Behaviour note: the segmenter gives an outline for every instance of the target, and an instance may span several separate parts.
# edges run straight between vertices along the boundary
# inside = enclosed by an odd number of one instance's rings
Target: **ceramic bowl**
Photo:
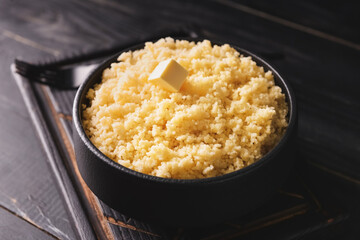
[[[107,157],[93,145],[85,133],[82,123],[82,104],[88,104],[86,94],[93,85],[100,82],[103,70],[109,67],[111,63],[116,62],[120,52],[103,63],[87,77],[86,81],[79,87],[74,101],[73,112],[73,121],[74,127],[73,136],[77,163],[81,174],[86,183],[95,195],[109,206],[130,217],[161,224],[177,226],[201,226],[219,223],[246,214],[260,206],[270,198],[280,187],[288,175],[294,161],[294,140],[296,136],[297,122],[297,113],[294,94],[286,80],[281,77],[275,69],[264,60],[250,52],[232,45],[238,51],[245,56],[251,56],[254,61],[266,70],[271,70],[274,76],[276,85],[280,86],[285,95],[289,108],[288,118],[289,124],[283,137],[275,147],[258,161],[240,170],[217,177],[187,180],[162,178],[148,175],[129,169],[115,162]],[[145,44],[140,44],[122,51],[136,50],[143,48]],[[214,44],[221,45],[225,43],[210,41]],[[194,39],[195,42],[203,39]]]

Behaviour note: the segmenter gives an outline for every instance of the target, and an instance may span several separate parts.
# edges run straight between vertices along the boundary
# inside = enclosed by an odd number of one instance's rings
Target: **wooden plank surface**
[[[294,3],[283,2],[214,0],[210,1],[100,1],[96,0],[80,1],[14,1],[0,0],[0,19],[0,76],[2,85],[0,89],[0,128],[1,143],[0,180],[0,205],[9,210],[36,223],[37,227],[61,239],[76,239],[78,234],[69,208],[58,187],[46,155],[34,129],[16,84],[11,79],[9,67],[15,57],[20,56],[29,61],[44,62],[111,46],[120,41],[136,38],[165,26],[176,26],[189,22],[198,24],[209,38],[223,39],[255,52],[265,57],[292,83],[298,99],[299,111],[299,159],[308,161],[314,172],[318,190],[323,198],[321,202],[332,202],[337,206],[350,206],[350,212],[357,212],[358,208],[352,208],[359,196],[360,163],[358,159],[360,142],[360,101],[358,95],[360,83],[357,73],[359,58],[358,4],[341,2],[333,3],[306,1]],[[360,219],[350,216],[335,225],[341,228],[328,230],[322,225],[317,229],[312,227],[313,237],[324,238],[331,236],[331,231],[347,239],[360,234],[350,227]],[[64,116],[61,121],[66,131],[71,132],[69,116],[71,112],[71,102],[74,92],[61,92],[51,91],[58,103],[57,110]],[[183,238],[190,235],[189,230],[173,229],[169,230],[130,220],[130,225],[148,231],[155,231],[163,236]],[[111,230],[120,238],[154,238],[109,222]],[[103,205],[102,209],[105,213],[125,223],[129,220]],[[335,179],[333,183],[334,189],[325,186],[326,191],[320,191],[326,184],[317,176],[322,173],[325,179]],[[237,238],[235,229],[234,234],[228,233],[228,237]],[[257,232],[247,238],[258,238]],[[29,228],[36,235],[39,229]],[[284,233],[283,238],[292,238]],[[1,219],[8,215],[1,214]]]
[[[268,14],[274,17],[278,17],[312,29],[317,30],[335,37],[339,40],[344,40],[350,43],[359,44],[360,42],[360,34],[359,27],[360,17],[358,13],[359,5],[359,1],[342,1],[338,0],[329,2],[323,1],[306,0],[300,1],[283,1],[279,0],[271,1],[259,1],[241,0],[236,3],[252,8],[248,10],[260,10],[259,14]]]
[[[51,240],[60,239],[55,236],[48,233],[40,230],[35,226],[32,225],[32,223],[20,218],[13,213],[3,208],[0,208],[0,239],[24,240],[47,240],[47,239]]]
[[[60,194],[46,160],[46,156],[29,115],[16,84],[12,79],[10,72],[10,66],[15,56],[28,51],[28,47],[20,44],[6,37],[0,40],[1,57],[1,67],[0,77],[1,81],[0,94],[0,123],[2,127],[0,127],[1,142],[0,147],[0,205],[22,217],[33,221],[39,228],[44,229],[58,238],[67,239],[75,239],[75,234],[66,209],[67,207]]]
[[[23,96],[25,103],[27,106],[32,120],[34,124],[48,159],[49,169],[55,181],[54,188],[55,186],[62,198],[64,205],[65,203],[68,216],[68,221],[74,231],[77,238],[86,239],[95,239],[95,235],[89,223],[88,218],[83,208],[80,203],[78,195],[65,169],[65,164],[62,159],[61,153],[55,149],[57,149],[57,142],[52,141],[54,137],[50,131],[45,131],[48,127],[46,126],[52,122],[47,121],[41,111],[41,103],[47,101],[44,99],[38,101],[37,97],[40,96],[36,93],[35,86],[30,82],[25,80],[19,75],[14,74],[14,78]],[[72,239],[64,233],[70,229],[67,229],[60,238],[65,239]],[[56,230],[51,227],[53,226],[46,226],[46,230]],[[12,71],[14,72],[14,68],[12,65]],[[54,200],[53,195],[50,199]],[[52,222],[48,219],[47,219],[50,224]]]

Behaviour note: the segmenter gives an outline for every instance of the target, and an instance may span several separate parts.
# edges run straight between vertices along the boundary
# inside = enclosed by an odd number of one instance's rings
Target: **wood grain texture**
[[[60,195],[61,199],[58,199],[53,196],[49,196],[50,199],[60,204],[64,204],[67,215],[67,220],[70,228],[66,229],[62,231],[54,226],[51,219],[45,217],[45,213],[41,208],[35,205],[35,206],[46,219],[48,223],[40,223],[39,226],[44,226],[44,231],[55,232],[54,236],[60,234],[59,238],[64,239],[80,238],[83,239],[94,239],[94,234],[91,227],[89,225],[88,220],[81,206],[73,186],[64,169],[64,163],[62,162],[60,154],[56,149],[55,143],[51,140],[50,132],[42,130],[47,129],[44,117],[41,112],[40,105],[34,104],[37,99],[35,95],[36,93],[35,86],[18,75],[14,75],[14,78],[23,96],[25,103],[28,107],[30,116],[39,135],[40,140],[43,145],[45,153],[47,157],[47,162],[49,169],[54,181],[53,188],[56,188],[57,192],[56,193]],[[34,219],[25,215],[24,217],[22,212],[21,215],[22,217],[32,222],[36,223],[38,219]],[[67,235],[67,232],[72,232],[74,236]],[[12,69],[14,72],[14,68],[12,65]],[[16,198],[14,202],[16,206]]]
[[[330,34],[334,36],[360,44],[360,31],[358,30],[360,19],[358,12],[360,6],[358,1],[333,1],[329,2],[309,0],[301,1],[283,1],[279,0],[273,1],[257,1],[241,0],[234,2],[251,7],[252,8],[260,10],[263,12],[289,20],[308,27],[314,29]]]
[[[48,150],[56,151],[64,156],[67,160],[62,163],[68,168],[58,168],[59,173],[62,174],[64,179],[70,182],[71,176],[73,181],[71,187],[76,187],[72,185],[78,185],[77,191],[83,201],[85,208],[91,209],[86,216],[85,216],[83,207],[70,207],[74,213],[83,214],[77,220],[76,222],[84,222],[79,230],[83,230],[82,227],[87,227],[90,232],[87,215],[92,223],[92,225],[96,232],[96,236],[101,238],[110,240],[114,239],[111,231],[106,220],[103,216],[97,199],[87,187],[85,183],[81,177],[76,163],[75,156],[71,139],[69,135],[69,131],[66,131],[63,127],[66,123],[57,111],[57,107],[51,103],[54,99],[50,91],[48,86],[37,86],[38,96],[42,96],[42,101],[46,107],[43,108],[44,112],[43,113],[47,119],[51,119],[47,126],[44,126],[43,132],[46,134],[54,133],[54,129],[58,129],[49,142],[53,143],[60,142],[59,146],[50,146]],[[62,193],[67,196],[72,201],[78,197],[75,191],[69,193],[66,189],[62,189]],[[94,238],[94,235],[86,236],[90,233],[85,232],[80,234],[80,239],[85,239]],[[49,132],[45,132],[47,128]],[[60,149],[64,149],[62,153]]]
[[[341,2],[335,4],[317,1],[287,2],[277,1],[269,3],[265,1],[159,1],[104,1],[98,0],[76,1],[12,1],[2,0],[0,11],[0,76],[2,80],[0,91],[0,116],[1,155],[0,168],[0,200],[3,205],[20,215],[27,216],[55,236],[65,238],[50,226],[48,220],[58,229],[72,238],[76,238],[69,215],[60,192],[54,185],[54,180],[46,163],[47,159],[37,138],[21,96],[10,76],[9,66],[15,56],[34,62],[44,62],[105,48],[124,40],[134,39],[164,27],[178,26],[187,23],[195,23],[203,29],[206,37],[237,44],[266,58],[290,81],[296,93],[299,109],[299,123],[298,160],[309,163],[308,172],[309,186],[320,196],[318,201],[328,211],[327,215],[322,212],[311,215],[301,214],[262,229],[242,234],[239,228],[252,227],[241,222],[249,220],[249,216],[234,225],[224,225],[203,229],[170,229],[130,219],[100,203],[102,210],[107,217],[114,218],[119,224],[108,223],[112,232],[120,239],[154,239],[158,237],[134,230],[139,229],[167,238],[184,239],[204,239],[228,238],[257,239],[263,236],[272,236],[278,239],[292,239],[300,237],[305,239],[328,238],[356,239],[360,234],[353,226],[360,223],[357,204],[359,197],[360,164],[358,156],[360,152],[360,101],[358,94],[360,83],[357,72],[360,53],[357,47],[359,43],[358,18],[358,4]],[[53,103],[67,135],[71,134],[71,123],[69,119],[74,92],[64,92],[52,89]],[[266,13],[268,17],[264,17],[253,11],[246,11],[237,4]],[[284,24],[278,18],[301,26]],[[334,40],[331,36],[345,40],[345,42]],[[300,195],[290,189],[289,194]],[[311,209],[318,208],[315,202]],[[317,34],[319,30],[326,35]]]
[[[6,208],[25,218],[29,219],[55,236],[65,239],[71,239],[75,238],[75,234],[72,228],[66,208],[66,204],[62,201],[62,197],[59,193],[54,179],[46,162],[46,156],[39,140],[19,91],[10,74],[10,66],[15,56],[29,50],[29,47],[20,44],[4,36],[0,41],[1,56],[0,77],[1,81],[0,94],[0,125],[1,123],[0,132],[1,137],[0,142],[0,204]]]
[[[56,236],[46,233],[30,223],[18,217],[12,213],[0,207],[0,239],[5,240],[45,240],[49,239],[53,240],[58,239]]]

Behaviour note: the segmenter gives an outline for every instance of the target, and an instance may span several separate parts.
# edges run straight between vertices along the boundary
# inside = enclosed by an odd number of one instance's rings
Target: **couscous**
[[[186,179],[206,178],[226,174],[245,167],[259,159],[276,145],[282,136],[287,126],[288,107],[280,87],[275,85],[272,73],[259,66],[249,57],[243,56],[233,48],[226,44],[221,46],[212,45],[210,41],[206,40],[197,43],[169,38],[164,38],[154,43],[148,42],[143,49],[123,53],[118,57],[119,61],[104,71],[101,83],[95,85],[87,94],[89,105],[83,107],[83,126],[92,143],[109,158],[128,168],[147,174],[165,178]],[[159,62],[172,58],[189,72],[186,80],[178,92],[169,91],[149,82],[148,78]]]

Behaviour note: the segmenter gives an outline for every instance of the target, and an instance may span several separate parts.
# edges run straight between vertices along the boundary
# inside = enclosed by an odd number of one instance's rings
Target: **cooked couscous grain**
[[[166,38],[153,43],[147,42],[144,49],[123,53],[118,57],[119,63],[114,63],[103,72],[102,82],[88,91],[89,106],[84,106],[83,117],[83,126],[92,143],[108,157],[126,167],[143,173],[166,178],[189,179],[212,177],[235,171],[255,162],[276,145],[286,128],[288,108],[280,87],[274,85],[273,75],[270,71],[266,72],[249,57],[245,57],[228,45],[214,46],[207,40],[198,43]],[[147,79],[158,63],[172,57],[190,73],[179,92],[170,92],[156,85],[150,83]]]

